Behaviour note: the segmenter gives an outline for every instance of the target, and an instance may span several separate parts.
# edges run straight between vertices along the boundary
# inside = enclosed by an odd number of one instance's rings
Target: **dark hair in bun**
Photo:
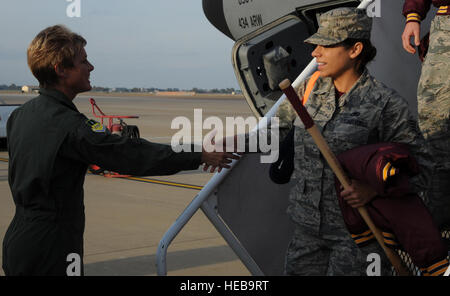
[[[369,39],[357,39],[349,38],[340,43],[340,45],[344,46],[344,48],[348,49],[355,45],[357,42],[361,42],[363,45],[363,49],[359,56],[358,56],[356,60],[357,64],[357,69],[358,73],[362,73],[364,70],[367,64],[372,61],[375,57],[377,53],[377,49],[374,47]]]

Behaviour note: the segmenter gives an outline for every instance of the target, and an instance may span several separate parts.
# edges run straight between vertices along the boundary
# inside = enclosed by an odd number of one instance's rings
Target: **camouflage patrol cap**
[[[327,12],[321,15],[319,19],[319,28],[317,32],[304,41],[307,43],[326,46],[336,44],[341,42],[348,38],[361,39],[370,39],[372,24],[372,19],[366,15],[366,10],[348,7],[342,7]]]

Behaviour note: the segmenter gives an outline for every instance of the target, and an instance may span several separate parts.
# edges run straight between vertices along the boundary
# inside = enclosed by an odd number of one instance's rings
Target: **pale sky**
[[[46,27],[57,24],[63,24],[73,31],[82,35],[88,42],[86,49],[90,61],[96,68],[91,74],[91,83],[96,86],[113,87],[149,87],[189,89],[193,87],[210,89],[215,88],[239,88],[231,64],[231,50],[234,42],[212,26],[204,15],[201,0],[81,0],[81,17],[67,17],[66,9],[72,3],[67,0],[0,0],[0,84],[38,84],[26,65],[26,48],[37,33]]]

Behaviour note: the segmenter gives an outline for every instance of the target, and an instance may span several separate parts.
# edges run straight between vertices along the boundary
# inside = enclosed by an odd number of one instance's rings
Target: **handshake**
[[[217,167],[219,173],[224,168],[230,168],[233,159],[238,160],[243,153],[241,152],[238,153],[235,145],[234,144],[231,150],[230,147],[227,147],[227,138],[224,137],[221,141],[221,143],[215,143],[214,138],[204,142],[203,145],[201,161],[204,165],[203,170],[207,171],[209,167],[212,174]],[[234,136],[234,143],[236,143],[236,136]]]

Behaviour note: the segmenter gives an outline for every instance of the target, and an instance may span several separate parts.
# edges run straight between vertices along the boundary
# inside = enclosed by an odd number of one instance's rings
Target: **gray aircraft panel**
[[[282,16],[294,12],[296,7],[314,4],[328,1],[324,0],[283,0],[281,6],[279,1],[267,0],[245,0],[229,1],[223,0],[223,8],[226,22],[233,37],[236,40],[260,27],[269,23]]]
[[[218,211],[221,217],[253,258],[265,275],[279,275],[283,273],[285,253],[294,227],[286,214],[286,209],[288,202],[288,194],[292,184],[279,185],[272,182],[269,177],[269,170],[270,164],[260,164],[260,154],[250,154],[244,156],[234,168],[230,175],[224,180],[218,188]]]

